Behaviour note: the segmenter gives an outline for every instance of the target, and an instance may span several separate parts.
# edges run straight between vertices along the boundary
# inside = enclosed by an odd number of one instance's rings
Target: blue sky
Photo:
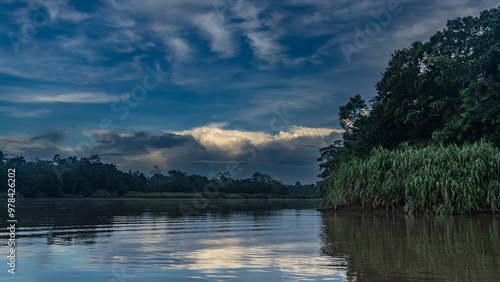
[[[64,157],[72,155],[83,157],[99,154],[105,162],[112,162],[123,170],[139,170],[147,172],[156,164],[164,171],[176,169],[190,173],[210,175],[219,171],[228,171],[236,178],[247,177],[259,170],[287,183],[316,181],[318,149],[340,138],[341,132],[338,123],[338,107],[346,103],[349,97],[359,93],[368,100],[375,95],[374,85],[380,78],[393,51],[404,47],[417,40],[426,40],[435,32],[444,28],[448,19],[469,15],[477,16],[480,11],[496,7],[497,1],[330,1],[322,0],[250,1],[239,0],[117,1],[3,1],[0,10],[0,53],[0,150],[29,158],[50,158],[57,153]]]

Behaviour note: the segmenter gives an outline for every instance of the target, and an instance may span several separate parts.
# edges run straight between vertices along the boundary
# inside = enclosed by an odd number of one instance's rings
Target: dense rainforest
[[[500,9],[483,10],[478,17],[468,16],[449,20],[444,30],[437,32],[426,42],[416,41],[409,46],[394,52],[382,77],[376,85],[377,96],[367,102],[359,95],[352,96],[346,105],[340,106],[339,117],[340,125],[344,131],[342,140],[320,150],[320,177],[324,179],[321,191],[324,206],[362,205],[366,207],[399,208],[409,212],[423,212],[443,214],[480,212],[484,210],[499,211],[500,204]]]
[[[139,171],[122,172],[113,164],[103,163],[98,155],[94,155],[88,158],[78,158],[74,156],[63,158],[57,155],[51,160],[41,160],[27,161],[24,157],[7,155],[0,151],[0,171],[6,171],[10,168],[16,168],[16,192],[25,197],[94,197],[98,198],[117,197],[202,197],[208,195],[212,197],[223,198],[227,197],[238,198],[252,197],[256,198],[283,197],[296,197],[307,198],[316,197],[319,189],[317,185],[303,185],[298,182],[294,185],[286,185],[266,174],[256,172],[248,179],[232,179],[228,172],[218,174],[210,178],[198,175],[191,175],[175,170],[170,170],[165,176],[156,165],[151,172],[152,176],[147,176]],[[7,183],[7,173],[1,173],[0,182]]]

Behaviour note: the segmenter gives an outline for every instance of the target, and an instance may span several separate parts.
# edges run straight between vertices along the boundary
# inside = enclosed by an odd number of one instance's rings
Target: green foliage
[[[428,42],[414,42],[408,47],[394,52],[381,80],[376,84],[377,94],[368,104],[357,94],[345,105],[340,107],[339,118],[341,127],[345,130],[342,140],[320,150],[320,177],[325,179],[321,188],[321,194],[327,202],[335,206],[346,203],[401,207],[400,201],[405,201],[406,211],[425,210],[418,205],[432,206],[431,212],[443,214],[472,211],[478,207],[467,207],[468,199],[476,197],[461,190],[462,202],[449,203],[433,198],[418,202],[416,197],[406,199],[408,192],[400,187],[402,181],[391,178],[382,186],[378,186],[385,177],[380,162],[376,162],[370,154],[374,148],[395,149],[403,143],[422,148],[435,144],[454,145],[465,145],[484,140],[496,148],[500,148],[500,9],[493,9],[480,12],[480,17],[466,17],[449,20],[445,29],[434,34]],[[363,193],[372,189],[378,192],[374,199],[358,195],[357,202],[348,197],[353,197],[352,191],[338,187],[361,187],[367,185]],[[441,162],[428,164],[427,170],[438,174],[450,166]],[[427,183],[431,178],[424,178],[411,189],[419,190],[422,183],[428,187],[452,185],[444,182]],[[378,174],[367,180],[357,179],[367,171],[350,171],[346,164],[355,166],[351,169],[372,170]],[[492,181],[489,188],[488,204],[500,197],[495,187],[499,183]],[[461,179],[468,185],[483,185],[475,182],[477,175],[471,175],[472,179]],[[384,198],[389,190],[399,196]],[[420,175],[422,170],[408,170]],[[472,187],[469,192],[486,187]],[[494,211],[499,207],[495,204],[490,208]],[[414,178],[414,174],[403,177]],[[351,176],[339,176],[346,173]]]
[[[377,148],[366,158],[354,158],[342,164],[328,179],[328,192],[323,199],[323,205],[331,205],[335,207],[350,205],[358,205],[369,208],[401,209],[409,213],[456,214],[454,213],[466,214],[487,211],[496,212],[500,211],[500,149],[482,141],[471,145],[456,146],[431,145],[424,148],[418,148],[404,144],[393,150]]]
[[[457,115],[440,130],[436,130],[433,134],[433,139],[449,143],[455,143],[462,144],[465,142],[472,142],[481,137],[500,147],[500,83],[492,81],[479,81],[472,82],[468,88],[464,89],[461,93],[463,103],[460,109],[460,115]]]
[[[393,53],[381,80],[376,84],[377,94],[368,106],[359,94],[352,97],[346,105],[340,107],[339,115],[340,125],[344,129],[342,149],[338,146],[331,148],[326,147],[322,153],[322,167],[328,174],[330,158],[338,161],[338,155],[365,156],[374,148],[380,146],[391,149],[404,142],[411,144],[428,144],[443,141],[447,144],[454,143],[474,142],[484,138],[500,147],[500,9],[492,9],[481,13],[479,17],[466,17],[450,20],[444,30],[433,35],[427,43],[416,41],[408,47],[398,50]]]

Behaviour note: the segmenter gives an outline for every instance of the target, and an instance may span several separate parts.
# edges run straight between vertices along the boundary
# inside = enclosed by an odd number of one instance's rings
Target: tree
[[[101,159],[99,155],[92,155],[89,159],[89,161],[93,164],[99,164],[101,163]]]
[[[151,171],[149,172],[153,174],[153,176],[158,175],[160,175],[162,171],[161,170],[159,167],[160,166],[155,165]]]
[[[333,173],[338,164],[354,157],[366,157],[374,147],[395,148],[404,142],[414,145],[424,146],[435,142],[456,143],[461,144],[485,139],[500,147],[500,10],[496,8],[481,12],[479,17],[466,17],[449,20],[445,29],[434,34],[427,43],[416,41],[409,46],[394,52],[381,79],[376,85],[377,95],[367,105],[360,95],[353,96],[345,105],[340,107],[339,116],[340,126],[344,129],[343,140],[321,149],[320,166],[321,172],[320,177],[327,178]]]

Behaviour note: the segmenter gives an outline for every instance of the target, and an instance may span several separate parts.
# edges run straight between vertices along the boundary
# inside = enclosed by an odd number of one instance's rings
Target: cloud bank
[[[323,147],[340,138],[341,131],[327,128],[310,128],[293,126],[287,131],[281,131],[274,135],[268,133],[226,129],[210,125],[177,132],[150,133],[145,131],[135,132],[108,132],[100,130],[93,130],[89,132],[95,140],[95,146],[90,149],[66,146],[64,142],[65,133],[56,131],[49,131],[33,137],[0,138],[0,148],[4,148],[8,153],[24,155],[28,157],[40,157],[51,158],[53,154],[66,152],[66,156],[75,155],[82,157],[88,157],[93,154],[99,154],[105,161],[114,163],[122,170],[143,170],[157,165],[163,170],[177,169],[191,173],[196,173],[208,175],[223,171],[228,171],[236,178],[247,177],[257,171],[263,171],[267,168],[285,167],[284,172],[277,171],[276,176],[291,183],[298,180],[310,182],[312,178],[302,173],[303,170],[310,171],[310,167],[317,157],[319,148]],[[292,176],[284,175],[287,170],[297,172]]]

